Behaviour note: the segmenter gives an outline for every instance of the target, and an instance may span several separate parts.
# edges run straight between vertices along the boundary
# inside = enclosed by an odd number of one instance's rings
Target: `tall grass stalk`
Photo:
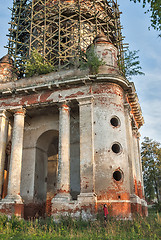
[[[72,240],[79,239],[87,240],[85,239],[110,240],[120,240],[118,239],[127,240],[149,240],[157,240],[161,239],[161,215],[158,213],[153,213],[147,218],[142,218],[137,216],[135,219],[127,221],[121,220],[115,220],[113,217],[106,222],[100,218],[95,221],[83,221],[82,219],[76,220],[70,217],[62,218],[59,223],[55,223],[52,218],[38,219],[27,221],[19,219],[13,216],[13,217],[9,219],[5,216],[0,215],[0,239],[31,240],[44,239],[48,240],[53,239],[59,240],[60,239],[67,239],[65,240],[74,239]]]

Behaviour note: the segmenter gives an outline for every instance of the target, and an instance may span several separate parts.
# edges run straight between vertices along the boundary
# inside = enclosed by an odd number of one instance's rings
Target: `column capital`
[[[141,135],[140,134],[137,127],[136,127],[132,128],[133,137],[134,135],[136,138],[140,138]]]
[[[63,109],[62,108],[66,110],[70,110],[70,106],[65,102],[63,104],[62,102],[59,106],[59,109]]]
[[[90,97],[80,98],[82,99],[77,99],[78,102],[80,106],[83,105],[89,105],[93,103],[93,96],[88,96]]]
[[[12,111],[14,114],[15,115],[25,115],[26,111],[26,109],[22,107],[20,107],[18,108],[12,109]]]
[[[70,103],[71,102],[63,101],[61,103],[60,101],[57,105],[59,108],[60,109],[70,110],[70,105],[69,107]]]
[[[134,129],[133,130],[133,135],[139,140],[141,136],[141,135],[137,128],[136,128]]]
[[[132,110],[130,105],[127,101],[125,104],[124,102],[124,106],[125,110],[127,110],[130,115],[131,110]]]
[[[8,112],[6,112],[8,111],[4,109],[0,109],[0,117],[2,117],[6,118],[6,119],[10,117],[12,115]]]

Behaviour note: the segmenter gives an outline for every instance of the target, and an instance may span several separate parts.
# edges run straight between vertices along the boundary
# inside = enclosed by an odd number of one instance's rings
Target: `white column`
[[[139,163],[140,175],[141,184],[142,190],[142,194],[144,197],[145,192],[144,194],[144,185],[143,176],[142,163],[141,159],[140,144],[140,133],[138,133],[137,140],[138,152],[139,160],[138,158]]]
[[[6,154],[5,150],[6,150],[7,139],[8,127],[8,120],[7,116],[8,116],[7,112],[4,110],[0,110],[0,197],[2,193],[3,176],[4,167]]]
[[[22,109],[17,109],[14,114],[14,122],[12,136],[12,140],[11,157],[10,162],[9,177],[8,190],[8,194],[4,200],[4,201],[8,201],[18,203],[22,203],[22,200],[20,194],[21,173],[22,157],[23,142],[24,122],[25,114],[25,110],[21,108]]]
[[[71,199],[70,192],[70,109],[68,105],[64,103],[60,106],[59,111],[59,149],[58,168],[58,179],[57,190],[57,194],[55,198],[61,198],[69,200]]]
[[[94,153],[94,141],[93,120],[93,99],[91,98],[87,98],[85,99],[79,100],[79,104],[80,124],[80,181],[81,191],[80,189],[80,194],[77,198],[81,201],[95,201],[95,180]]]
[[[135,160],[134,153],[133,135],[132,128],[132,123],[131,112],[130,114],[131,108],[130,106],[127,102],[125,105],[124,103],[125,115],[126,130],[127,142],[128,159],[129,165],[129,176],[130,188],[130,192],[131,194],[135,194],[135,188],[134,184],[136,176]]]

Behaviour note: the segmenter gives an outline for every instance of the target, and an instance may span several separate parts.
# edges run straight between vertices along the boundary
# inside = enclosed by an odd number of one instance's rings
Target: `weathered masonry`
[[[62,214],[70,214],[74,217],[93,218],[95,214],[102,210],[102,205],[106,203],[112,216],[130,219],[136,213],[147,216],[147,207],[144,196],[142,173],[139,143],[139,129],[144,122],[134,85],[123,76],[120,68],[123,64],[123,49],[117,1],[95,1],[71,0],[67,1],[57,0],[22,0],[18,1],[14,0],[9,43],[9,54],[0,59],[0,193],[1,197],[0,204],[0,212],[9,215],[15,214],[24,218],[42,216],[51,216],[55,218]],[[27,58],[35,47],[45,59],[51,60],[57,66],[57,71],[29,78],[24,77],[24,65]],[[79,65],[79,60],[85,58],[86,49],[93,43],[95,54],[102,60],[103,65],[99,67],[98,73],[94,74],[89,70],[80,70]],[[20,75],[16,76],[15,67],[19,69]]]
[[[102,204],[107,203],[112,215],[130,218],[134,212],[146,215],[146,203],[144,199],[143,185],[139,145],[139,127],[143,124],[143,120],[134,85],[118,74],[115,59],[116,49],[101,36],[95,44],[95,48],[108,64],[101,66],[97,75],[90,75],[88,71],[72,70],[66,70],[42,76],[1,83],[0,112],[0,137],[1,141],[0,170],[0,182],[1,194],[0,211],[9,214],[14,214],[29,217],[39,215],[53,215],[70,213],[74,216],[90,217],[102,208]],[[112,55],[104,54],[111,48]],[[7,57],[1,60],[1,64]]]

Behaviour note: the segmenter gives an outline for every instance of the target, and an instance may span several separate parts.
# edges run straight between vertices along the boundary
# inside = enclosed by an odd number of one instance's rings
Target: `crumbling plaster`
[[[17,214],[25,215],[26,218],[37,215],[45,216],[46,215],[56,217],[61,214],[71,214],[78,217],[82,214],[86,218],[93,216],[101,209],[103,204],[107,203],[111,215],[127,218],[131,218],[133,213],[147,214],[143,193],[143,180],[141,174],[141,167],[139,147],[139,134],[138,129],[143,123],[143,118],[134,85],[121,75],[116,63],[117,49],[113,46],[104,38],[98,38],[95,43],[95,51],[104,59],[105,64],[100,67],[97,75],[90,75],[89,71],[73,70],[60,71],[55,73],[3,83],[0,87],[0,109],[11,115],[9,119],[14,129],[12,139],[14,140],[16,135],[15,130],[20,129],[23,142],[23,148],[19,148],[22,153],[22,168],[18,170],[18,175],[21,176],[20,185],[20,191],[13,197],[16,199],[20,196],[24,202],[18,207],[19,211]],[[21,120],[25,122],[24,126],[16,126],[16,118],[20,108],[27,113]],[[6,210],[5,197],[0,206],[1,212]],[[21,155],[18,160],[21,167]],[[19,144],[19,137],[16,143]],[[16,212],[17,204],[14,208]],[[112,117],[115,123],[112,123]],[[12,209],[11,205],[8,209]],[[12,145],[12,152],[14,153]]]
[[[48,88],[31,94],[16,94],[14,100],[9,96],[0,99],[1,107],[12,113],[12,109],[16,106],[24,106],[27,110],[25,120],[23,149],[21,183],[21,195],[26,203],[36,202],[45,202],[47,185],[43,180],[47,177],[47,161],[45,164],[44,159],[47,159],[47,150],[45,146],[46,140],[43,139],[44,144],[39,144],[44,147],[38,150],[37,146],[39,137],[48,131],[53,130],[58,136],[59,126],[59,105],[64,102],[68,102],[71,109],[70,115],[71,121],[70,133],[71,137],[70,144],[70,152],[71,156],[70,163],[70,170],[73,174],[70,175],[70,190],[75,200],[71,205],[70,211],[77,212],[76,209],[83,208],[82,201],[86,201],[85,196],[80,194],[81,191],[94,193],[97,198],[97,205],[103,204],[104,202],[114,204],[113,209],[116,215],[120,213],[120,205],[116,208],[117,204],[125,204],[125,216],[131,217],[130,208],[130,195],[135,193],[132,186],[134,179],[131,180],[131,172],[133,172],[133,176],[137,176],[138,172],[135,161],[137,161],[139,155],[138,151],[137,140],[135,136],[132,132],[128,133],[127,126],[129,120],[129,128],[131,127],[130,112],[130,107],[126,114],[126,93],[125,88],[131,90],[130,83],[128,87],[126,83],[118,82],[123,79],[119,77],[117,82],[121,84],[116,84],[117,76],[114,76],[114,83],[112,79],[103,82],[96,78],[96,82],[92,81],[82,82],[79,86],[72,84],[71,87],[69,79],[69,86],[63,86],[58,90]],[[84,99],[91,102],[90,111],[85,108],[82,113],[82,124],[90,121],[88,126],[92,126],[91,134],[88,127],[84,129],[83,138],[89,143],[88,137],[93,139],[92,148],[90,148],[90,155],[93,150],[91,170],[88,170],[87,163],[82,163],[79,158],[80,152],[79,146],[81,139],[79,141],[80,128],[79,117],[81,104]],[[117,170],[122,172],[122,179],[119,183],[113,179],[113,172]],[[113,152],[111,148],[113,143],[119,143],[121,146],[121,152],[117,154]],[[111,125],[110,121],[113,116],[119,118],[119,126],[115,127]],[[129,160],[129,138],[132,139],[131,145],[136,149]],[[81,171],[84,176],[87,175],[89,179],[85,182],[81,179]],[[82,145],[85,156],[89,149],[85,150],[86,142]],[[38,156],[40,162],[39,167],[36,166],[36,156]],[[36,180],[37,172],[42,174],[40,180]],[[66,202],[66,208],[62,206],[68,212],[69,206]],[[48,106],[46,111],[43,113],[44,106]],[[53,207],[52,214],[57,214]],[[85,127],[82,125],[81,130]],[[91,112],[91,116],[87,115]],[[133,160],[133,164],[129,164]],[[76,82],[78,79],[74,79]]]

